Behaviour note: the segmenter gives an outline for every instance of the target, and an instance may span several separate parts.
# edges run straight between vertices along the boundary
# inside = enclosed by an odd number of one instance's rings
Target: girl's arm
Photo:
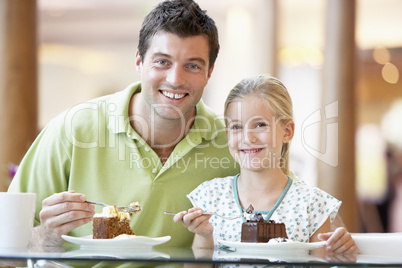
[[[331,226],[329,217],[324,224],[310,237],[310,242],[327,241],[326,246],[326,251],[329,252],[347,254],[358,254],[359,251],[350,233],[343,227],[338,227],[334,232],[330,232],[331,230]]]
[[[330,231],[331,229],[330,219],[328,217],[327,219],[321,227],[310,237],[310,241],[308,242],[315,242],[322,241],[318,239],[318,234],[322,233],[326,233]],[[321,258],[325,258],[325,256],[329,253],[326,247],[324,245],[323,247],[315,249],[313,249],[310,253],[313,255],[321,257]]]
[[[328,217],[326,221],[324,223],[310,238],[310,242],[318,242],[323,240],[318,239],[318,234],[323,233],[327,233],[331,231],[331,225],[329,217]]]
[[[195,234],[192,246],[194,248],[214,248],[213,237],[213,235],[211,234],[207,236],[203,236],[196,234]]]
[[[198,208],[192,208],[187,211],[183,211],[175,215],[173,219],[176,222],[182,222],[184,227],[195,234],[193,242],[193,248],[214,248],[213,237],[213,227],[209,221],[212,215],[204,215],[202,209]]]
[[[338,227],[334,232],[322,233],[318,233],[317,237],[318,239],[327,241],[326,246],[326,250],[332,252],[336,253],[349,254],[359,254],[360,252],[357,246],[350,233],[343,227]]]

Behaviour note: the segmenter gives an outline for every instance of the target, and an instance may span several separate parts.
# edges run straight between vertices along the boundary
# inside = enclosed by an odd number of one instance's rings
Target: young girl
[[[240,241],[243,217],[232,220],[228,220],[217,216],[203,215],[204,211],[217,213],[229,217],[243,214],[250,204],[255,208],[254,212],[262,214],[266,220],[272,220],[285,223],[288,237],[293,241],[308,242],[320,241],[317,234],[330,232],[330,222],[336,217],[341,202],[322,190],[292,179],[289,175],[289,146],[294,134],[295,125],[293,120],[292,101],[286,88],[278,79],[263,75],[243,79],[228,95],[225,105],[225,120],[227,128],[228,146],[233,157],[240,164],[241,170],[239,175],[222,178],[217,178],[203,183],[187,196],[195,207],[188,211],[184,211],[175,215],[174,221],[183,223],[186,228],[195,233],[193,247],[200,247],[207,248],[217,246],[217,240]],[[349,234],[349,239],[342,241],[343,247],[340,251],[352,253],[357,249]]]

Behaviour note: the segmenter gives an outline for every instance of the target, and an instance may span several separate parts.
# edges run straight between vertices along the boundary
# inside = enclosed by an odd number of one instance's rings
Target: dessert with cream
[[[251,216],[251,218],[242,223],[241,242],[263,243],[267,242],[271,239],[275,238],[279,238],[288,239],[287,235],[285,225],[284,223],[277,223],[272,220],[265,220],[260,213],[256,213]],[[251,214],[254,212],[254,208],[250,205],[246,210],[247,214]]]
[[[134,231],[130,228],[130,214],[127,212],[119,212],[116,206],[109,206],[103,208],[102,214],[95,214],[93,218],[93,239],[111,239],[123,234],[128,235],[135,235]]]
[[[268,242],[268,244],[276,244],[288,242],[288,243],[292,243],[293,241],[290,239],[289,239],[282,237],[279,237],[275,238],[271,238]]]

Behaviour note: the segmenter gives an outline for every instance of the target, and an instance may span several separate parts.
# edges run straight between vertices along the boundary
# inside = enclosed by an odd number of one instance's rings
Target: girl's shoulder
[[[219,205],[221,199],[229,200],[233,199],[234,193],[233,181],[236,176],[227,176],[229,177],[217,178],[207,181],[206,181],[201,184],[195,189],[190,193],[187,196],[190,200],[194,206],[203,208],[205,210],[210,210],[211,206],[215,207]]]
[[[297,193],[299,195],[306,195],[312,197],[312,198],[317,197],[333,198],[332,196],[323,190],[315,186],[310,185],[302,181],[293,181],[292,186],[290,189],[290,192],[295,193]]]
[[[206,181],[201,184],[196,188],[199,189],[207,189],[205,188],[212,189],[224,189],[222,188],[232,187],[233,183],[233,181],[236,176],[228,176],[226,177],[220,177],[212,179],[213,180]]]
[[[308,190],[314,188],[314,186],[308,184],[303,181],[295,180],[293,180],[292,185],[293,188],[303,189]]]

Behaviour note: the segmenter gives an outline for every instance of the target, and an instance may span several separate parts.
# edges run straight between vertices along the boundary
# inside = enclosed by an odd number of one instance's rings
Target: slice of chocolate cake
[[[288,239],[287,235],[285,225],[284,223],[275,223],[275,221],[271,220],[266,221],[260,213],[256,213],[248,220],[242,224],[241,242],[264,243],[268,242],[271,239],[280,237]],[[250,205],[246,212],[251,215],[250,210],[254,211],[253,207]]]

